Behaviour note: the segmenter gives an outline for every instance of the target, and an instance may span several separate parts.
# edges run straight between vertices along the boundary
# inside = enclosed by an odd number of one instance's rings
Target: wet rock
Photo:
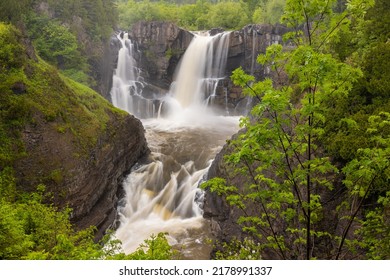
[[[135,41],[139,51],[141,52],[141,56],[138,62],[138,66],[143,69],[146,73],[145,81],[157,87],[168,90],[173,78],[174,72],[178,63],[191,41],[194,35],[190,32],[180,28],[172,23],[153,21],[151,22],[137,22],[132,28],[129,33],[131,39]]]

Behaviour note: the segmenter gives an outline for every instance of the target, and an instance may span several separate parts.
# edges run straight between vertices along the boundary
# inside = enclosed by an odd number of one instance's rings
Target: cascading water
[[[168,107],[164,118],[150,118],[142,120],[145,128],[148,145],[152,152],[148,158],[136,165],[123,184],[125,196],[120,203],[119,212],[120,225],[115,234],[122,242],[122,248],[127,253],[134,251],[139,245],[152,234],[167,231],[170,244],[179,247],[183,258],[196,259],[208,258],[210,249],[206,241],[209,237],[208,226],[202,216],[202,210],[203,193],[198,187],[205,175],[213,159],[227,139],[238,130],[238,117],[215,116],[205,105],[208,98],[214,94],[207,86],[210,80],[217,80],[221,78],[226,60],[226,51],[219,48],[227,48],[226,44],[228,33],[212,36],[195,36],[181,61],[171,93],[171,97],[165,97]],[[123,105],[113,103],[120,108],[134,109]],[[120,75],[119,60],[116,75]],[[120,103],[128,100],[117,98]],[[126,63],[127,67],[131,67],[131,63]],[[126,85],[132,82],[125,80]],[[225,56],[225,62],[220,57]],[[128,90],[123,93],[127,94]]]
[[[153,100],[146,99],[142,95],[144,84],[140,75],[140,70],[137,66],[136,60],[134,58],[135,46],[129,38],[127,33],[120,33],[117,37],[121,43],[121,47],[118,53],[118,58],[117,67],[115,70],[113,77],[113,85],[110,93],[113,105],[121,109],[133,114],[138,117],[143,118],[153,117],[155,110]]]
[[[196,34],[185,53],[180,63],[170,90],[172,95],[180,105],[182,109],[190,107],[204,107],[204,105],[212,105],[214,99],[216,95],[216,91],[219,81],[225,78],[224,75],[226,64],[229,41],[229,36],[230,32],[225,32],[212,36],[205,34]]]

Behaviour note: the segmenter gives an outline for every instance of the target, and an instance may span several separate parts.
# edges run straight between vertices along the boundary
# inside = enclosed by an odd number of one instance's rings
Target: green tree
[[[71,210],[67,209],[60,210],[53,206],[43,203],[49,194],[45,193],[45,186],[39,186],[37,192],[21,195],[17,201],[11,201],[3,197],[0,198],[0,259],[24,259],[65,260],[112,259],[135,259],[139,260],[170,259],[177,255],[168,242],[165,234],[161,233],[156,236],[152,236],[144,241],[134,253],[128,254],[120,253],[121,249],[120,241],[112,238],[110,234],[106,235],[101,242],[97,243],[94,240],[95,227],[91,227],[80,231],[76,231],[69,221]]]
[[[389,235],[390,231],[390,221],[387,214],[390,204],[390,192],[388,187],[388,183],[390,176],[390,112],[381,112],[377,115],[371,115],[368,120],[369,125],[366,131],[366,135],[368,139],[368,146],[358,149],[355,158],[350,161],[343,169],[345,175],[344,185],[349,189],[350,197],[350,203],[346,203],[340,206],[345,207],[348,212],[351,213],[349,217],[343,217],[347,222],[340,240],[339,248],[345,244],[349,247],[360,247],[366,250],[368,259],[388,259],[390,256]],[[355,233],[358,236],[362,236],[362,240],[351,240],[347,239],[347,235],[352,231],[351,228],[357,219],[359,226]],[[362,208],[367,201],[373,201],[374,207]],[[339,249],[336,258],[337,259],[341,257],[341,249]],[[363,211],[362,219],[357,216]]]
[[[263,17],[264,23],[276,24],[281,22],[281,17],[283,14],[285,4],[286,0],[269,0],[264,6],[264,15]]]
[[[31,6],[33,0],[22,0],[18,1],[8,0],[2,0],[0,3],[0,21],[11,23],[16,23],[21,20],[22,20],[23,16],[28,10]]]
[[[242,27],[250,22],[244,7],[241,2],[226,1],[228,2],[220,2],[212,6],[208,15],[209,21],[209,27],[220,27],[228,29],[238,29]]]
[[[287,0],[283,18],[293,31],[284,36],[296,46],[291,50],[283,50],[282,45],[273,45],[267,48],[266,54],[259,55],[257,61],[272,71],[272,79],[256,82],[253,76],[247,75],[241,68],[233,72],[232,79],[235,84],[243,87],[244,92],[259,102],[252,110],[250,117],[241,119],[241,126],[245,129],[230,145],[233,152],[226,157],[227,173],[233,176],[247,177],[245,185],[240,188],[229,183],[232,177],[226,179],[214,178],[202,186],[224,196],[229,204],[241,210],[243,214],[237,222],[242,225],[243,230],[253,238],[254,244],[260,244],[263,253],[283,259],[339,258],[347,255],[353,244],[349,239],[355,237],[350,229],[352,224],[358,223],[357,215],[361,214],[359,205],[371,193],[370,180],[363,183],[367,191],[358,195],[353,191],[359,184],[351,179],[352,185],[343,182],[348,189],[343,202],[335,211],[346,217],[341,235],[325,225],[334,222],[325,212],[324,206],[330,203],[326,197],[335,195],[343,189],[342,185],[335,189],[334,182],[338,181],[340,171],[326,154],[320,142],[323,138],[329,101],[340,96],[346,96],[361,75],[361,71],[327,53],[329,41],[338,39],[341,31],[348,26],[352,17],[362,17],[371,4],[360,0],[350,1],[342,14],[335,14],[332,9],[334,1],[296,0]],[[358,178],[354,168],[350,167],[342,170],[347,178]],[[379,176],[385,166],[381,166],[372,171],[372,178]],[[378,160],[382,161],[388,158],[384,152]],[[333,246],[334,250],[323,250]]]
[[[66,75],[74,80],[87,85],[90,84],[91,80],[88,76],[89,68],[86,57],[82,53],[79,43],[76,37],[69,28],[61,24],[55,20],[50,20],[49,18],[31,13],[27,23],[29,34],[34,40],[34,44],[37,52],[42,58],[62,71]]]
[[[114,254],[113,256],[109,256],[108,259],[121,259],[142,260],[168,260],[173,259],[179,257],[179,255],[177,251],[173,249],[171,245],[170,246],[166,237],[167,233],[160,233],[156,235],[153,234],[140,245],[135,252],[126,255],[122,253],[118,254]]]

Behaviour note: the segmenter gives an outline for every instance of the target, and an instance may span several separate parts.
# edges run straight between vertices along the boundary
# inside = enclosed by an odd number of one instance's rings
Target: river
[[[145,128],[147,141],[152,154],[146,159],[136,164],[123,184],[125,195],[118,209],[121,224],[114,235],[122,242],[122,247],[125,253],[131,253],[147,238],[160,232],[166,232],[169,243],[180,252],[183,259],[208,259],[211,248],[208,241],[211,237],[209,225],[202,215],[203,191],[199,189],[199,185],[203,180],[212,161],[227,139],[238,130],[238,116],[222,116],[215,114],[210,105],[210,100],[213,96],[213,90],[221,75],[220,67],[224,67],[226,52],[213,50],[214,47],[224,48],[228,32],[214,36],[195,35],[180,63],[169,93],[156,102],[142,97],[142,83],[138,81],[135,61],[132,57],[132,43],[125,35],[123,39],[118,36],[122,43],[122,48],[119,52],[117,69],[114,75],[111,96],[114,105],[129,112],[133,113],[142,108],[141,120]]]

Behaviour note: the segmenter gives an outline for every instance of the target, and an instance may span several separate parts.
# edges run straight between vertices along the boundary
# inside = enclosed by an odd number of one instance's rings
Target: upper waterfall
[[[205,34],[196,34],[185,53],[176,71],[174,82],[172,83],[171,92],[173,96],[178,102],[183,109],[191,106],[207,105],[210,98],[215,97],[215,90],[219,80],[224,77],[225,68],[227,56],[230,32],[225,32],[212,36]]]

